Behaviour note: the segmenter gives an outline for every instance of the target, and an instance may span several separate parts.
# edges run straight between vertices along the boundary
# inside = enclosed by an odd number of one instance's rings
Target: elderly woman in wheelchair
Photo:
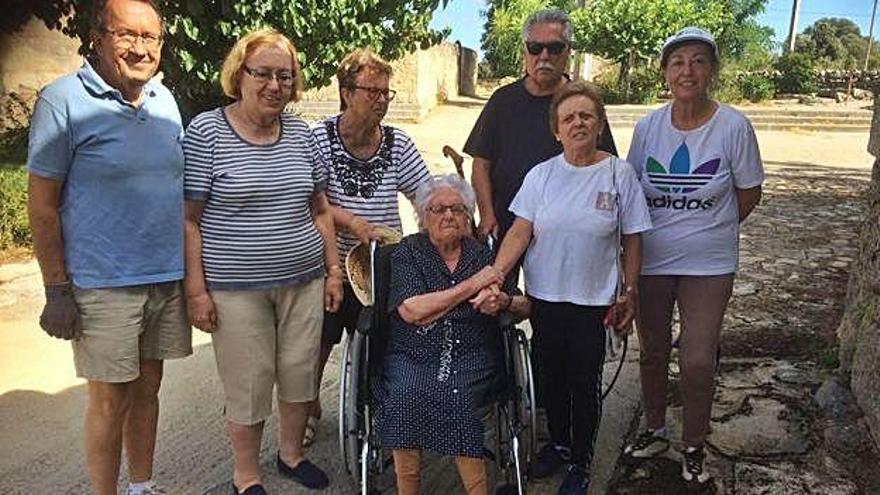
[[[487,490],[483,426],[480,410],[489,400],[498,369],[499,313],[510,313],[519,318],[527,316],[531,305],[525,297],[514,294],[514,287],[501,287],[505,280],[491,265],[491,250],[471,237],[471,217],[474,207],[474,193],[465,181],[453,175],[436,177],[422,185],[415,195],[421,232],[404,238],[392,254],[387,308],[390,318],[390,333],[379,390],[377,420],[380,444],[393,452],[398,491],[402,495],[419,493],[421,451],[426,450],[454,457],[467,494],[486,494]],[[470,302],[482,292],[480,305]]]

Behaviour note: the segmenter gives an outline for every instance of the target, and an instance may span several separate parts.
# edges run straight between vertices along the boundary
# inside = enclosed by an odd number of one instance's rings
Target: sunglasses
[[[462,214],[467,213],[468,209],[465,205],[458,203],[460,204],[446,205],[433,205],[426,207],[427,211],[437,215],[443,215],[447,210],[453,214]]]
[[[548,53],[552,55],[560,55],[568,46],[565,42],[557,41],[546,43],[531,41],[526,41],[525,43],[527,52],[532,55],[540,55],[544,49],[547,49]]]

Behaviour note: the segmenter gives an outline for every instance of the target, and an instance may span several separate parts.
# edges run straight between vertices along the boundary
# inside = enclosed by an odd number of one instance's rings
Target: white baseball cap
[[[716,59],[719,57],[717,45],[712,35],[704,29],[693,26],[683,28],[673,35],[667,38],[661,50],[661,65],[665,62],[668,56],[678,47],[684,43],[693,41],[702,42],[708,45],[712,48]]]

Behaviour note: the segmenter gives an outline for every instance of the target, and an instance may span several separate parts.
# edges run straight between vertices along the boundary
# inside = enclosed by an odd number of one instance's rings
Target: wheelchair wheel
[[[514,372],[517,385],[516,408],[517,419],[522,431],[519,440],[524,470],[528,466],[534,457],[537,444],[537,429],[535,383],[530,358],[531,352],[530,343],[524,332],[520,329],[516,329],[516,347],[514,355]]]
[[[375,455],[370,446],[371,433],[371,411],[369,405],[368,391],[365,381],[367,371],[366,362],[367,336],[355,331],[352,336],[346,336],[343,348],[343,355],[340,373],[339,406],[339,445],[345,470],[350,475],[358,493],[370,493],[373,459]]]

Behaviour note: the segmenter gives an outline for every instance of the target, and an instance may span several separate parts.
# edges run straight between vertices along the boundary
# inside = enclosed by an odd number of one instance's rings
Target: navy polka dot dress
[[[419,233],[404,238],[392,255],[390,289],[388,304],[390,315],[390,338],[381,383],[377,391],[377,419],[381,445],[389,449],[423,449],[454,456],[479,457],[484,456],[483,425],[477,410],[486,404],[496,382],[496,370],[500,340],[497,319],[476,312],[466,300],[436,321],[425,326],[409,325],[398,316],[397,307],[405,300],[414,296],[447,289],[469,278],[492,261],[489,249],[470,238],[463,239],[461,256],[455,270],[451,273],[427,235]]]

